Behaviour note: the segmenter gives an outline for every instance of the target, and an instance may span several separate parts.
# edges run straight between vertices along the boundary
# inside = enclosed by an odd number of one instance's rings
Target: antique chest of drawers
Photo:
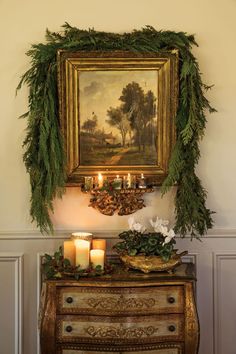
[[[193,264],[184,264],[177,268],[175,274],[161,273],[151,273],[147,275],[137,272],[122,273],[115,275],[83,279],[78,281],[70,280],[46,281],[43,285],[41,300],[41,330],[40,334],[41,346],[41,354],[77,354],[128,353],[133,352],[137,353],[168,354],[198,354],[199,328],[194,296],[194,288],[195,278],[193,272]]]

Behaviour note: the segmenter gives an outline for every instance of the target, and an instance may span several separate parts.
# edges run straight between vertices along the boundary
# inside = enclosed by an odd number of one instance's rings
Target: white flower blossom
[[[151,218],[150,223],[153,228],[155,232],[161,232],[162,234],[162,227],[164,227],[169,224],[169,221],[167,220],[160,219],[157,217],[156,216],[156,221],[153,221]]]
[[[170,242],[175,236],[174,230],[172,229],[168,230],[167,224],[168,226],[169,222],[168,220],[159,219],[158,216],[155,221],[151,219],[150,222],[150,223],[153,228],[155,232],[160,233],[165,237],[163,244],[164,245]],[[135,221],[134,217],[130,217],[128,220],[129,227],[131,231],[135,231],[137,232],[144,233],[146,230],[145,226],[142,225],[142,224]]]
[[[166,226],[162,226],[161,224],[160,229],[160,231],[159,232],[165,236],[167,236],[165,237],[169,236],[168,228]]]
[[[169,232],[169,237],[174,238],[175,237],[175,233],[173,229],[170,229]]]
[[[135,221],[134,217],[130,217],[128,220],[130,230],[132,231],[136,231],[142,233],[144,233],[146,230],[145,226],[142,225],[142,224]]]
[[[165,239],[163,243],[163,245],[168,244],[175,236],[174,230],[172,229],[170,229],[169,232],[167,232]]]
[[[171,238],[168,236],[167,236],[164,241],[162,245],[168,244],[171,240],[173,238]]]
[[[134,217],[129,217],[128,222],[130,231],[131,229],[132,231],[133,225],[135,222],[135,221]]]

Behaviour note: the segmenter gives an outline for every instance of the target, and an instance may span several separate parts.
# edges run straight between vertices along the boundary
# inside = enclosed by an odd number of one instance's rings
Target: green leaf
[[[52,260],[52,256],[51,256],[47,254],[45,254],[44,257],[46,260],[47,261],[51,261]]]
[[[64,259],[63,262],[64,266],[67,267],[71,266],[70,260],[68,259]]]
[[[96,271],[101,271],[102,270],[102,266],[101,265],[97,265],[95,268]]]
[[[56,252],[55,251],[54,257],[57,262],[60,260],[61,255],[60,251]]]
[[[60,272],[56,272],[58,273],[55,273],[54,277],[58,279],[61,279],[62,278],[62,274]]]
[[[135,249],[131,249],[129,252],[130,257],[131,256],[135,256],[137,254],[137,250]]]

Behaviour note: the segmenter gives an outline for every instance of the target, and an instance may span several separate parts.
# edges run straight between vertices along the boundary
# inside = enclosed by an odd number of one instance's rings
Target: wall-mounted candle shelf
[[[89,206],[94,208],[104,215],[112,216],[117,212],[118,215],[129,215],[145,207],[143,196],[144,194],[153,192],[153,188],[148,185],[143,173],[138,177],[129,173],[125,176],[116,175],[116,177],[110,178],[106,178],[99,172],[97,178],[94,178],[90,176],[84,178],[84,184],[80,186],[82,191],[91,193],[92,197],[91,197]]]
[[[105,215],[112,216],[117,212],[118,215],[128,215],[134,213],[139,210],[145,207],[143,196],[145,193],[149,193],[153,192],[153,188],[137,189],[127,189],[113,190],[111,193],[106,190],[93,189],[91,192],[92,197],[91,197],[89,206],[93,207],[100,212]]]

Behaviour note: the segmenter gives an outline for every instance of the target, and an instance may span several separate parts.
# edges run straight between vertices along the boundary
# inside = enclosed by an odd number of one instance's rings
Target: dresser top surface
[[[196,280],[195,275],[195,266],[191,263],[183,263],[175,269],[173,273],[163,272],[152,272],[148,274],[141,273],[140,271],[131,271],[133,270],[126,271],[121,268],[111,274],[107,275],[92,277],[82,277],[78,280],[73,279],[65,278],[58,280],[48,280],[47,283],[53,283],[58,286],[123,286],[131,286],[133,282],[133,284],[142,286],[155,284],[161,282],[167,283],[187,281],[192,281]]]

